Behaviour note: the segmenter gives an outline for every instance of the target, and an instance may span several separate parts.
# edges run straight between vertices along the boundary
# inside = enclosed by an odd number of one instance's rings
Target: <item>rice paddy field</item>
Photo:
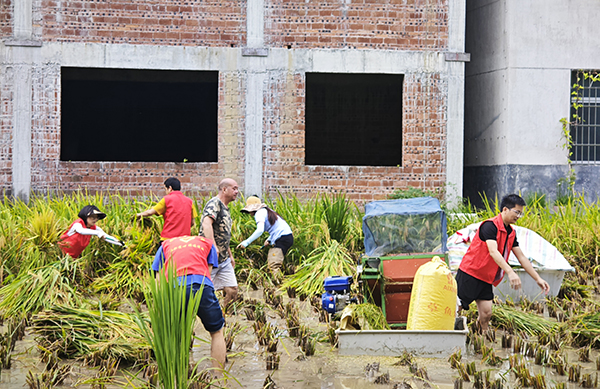
[[[152,206],[159,199],[83,194],[34,198],[27,204],[5,200],[0,207],[0,388],[220,388],[427,388],[570,388],[597,387],[600,367],[600,315],[598,295],[600,208],[577,197],[559,208],[546,204],[543,197],[529,198],[525,216],[517,224],[534,230],[556,246],[577,270],[567,275],[558,296],[542,302],[519,301],[495,304],[491,331],[482,333],[471,325],[466,353],[456,353],[446,359],[429,359],[407,354],[390,357],[338,355],[334,330],[338,325],[319,309],[323,279],[330,275],[353,275],[363,249],[362,210],[342,195],[322,195],[302,202],[293,195],[281,196],[268,202],[293,228],[295,244],[286,257],[283,283],[273,281],[266,267],[266,249],[255,243],[242,251],[233,249],[256,228],[253,218],[240,213],[244,199],[230,204],[234,225],[231,245],[235,258],[241,298],[225,307],[228,360],[223,378],[214,380],[211,368],[209,335],[192,315],[180,318],[167,307],[181,303],[175,289],[156,286],[148,270],[159,243],[162,218],[135,219],[135,214]],[[96,204],[108,217],[99,223],[104,231],[126,242],[124,248],[94,239],[78,260],[63,255],[56,245],[60,234],[70,225],[83,205]],[[487,201],[484,209],[477,210],[467,205],[459,209],[446,211],[470,215],[466,218],[449,218],[448,235],[472,222],[483,220],[497,213],[497,201]],[[357,305],[355,322],[363,328],[381,329],[386,326],[378,307],[365,303]],[[466,312],[470,324],[476,322],[476,308]],[[200,211],[208,198],[196,198],[195,203]],[[353,292],[363,302],[359,288]],[[419,232],[429,237],[431,231]]]

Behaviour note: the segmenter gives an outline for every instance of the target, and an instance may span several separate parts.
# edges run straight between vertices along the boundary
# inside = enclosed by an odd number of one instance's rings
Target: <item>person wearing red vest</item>
[[[525,271],[533,278],[543,291],[547,294],[549,290],[549,284],[539,276],[530,262],[519,247],[515,232],[511,225],[516,223],[522,215],[526,202],[515,193],[504,197],[501,201],[501,213],[493,218],[484,221],[480,226],[472,242],[462,260],[456,275],[458,291],[458,297],[461,308],[468,309],[471,302],[476,301],[479,316],[478,321],[482,331],[487,331],[492,314],[493,287],[498,285],[506,272],[512,289],[521,289],[521,280],[508,263],[509,254],[512,251]]]
[[[84,250],[89,244],[92,236],[107,240],[112,244],[124,245],[121,241],[105,233],[100,227],[96,225],[97,221],[105,218],[107,216],[94,205],[87,205],[79,212],[78,217],[59,238],[58,244],[62,251],[74,258],[78,258]]]
[[[163,240],[175,237],[191,235],[191,228],[194,224],[194,220],[197,216],[197,212],[193,205],[193,201],[181,193],[181,183],[177,178],[171,177],[164,182],[166,196],[161,199],[157,205],[150,209],[137,214],[137,217],[144,217],[156,214],[163,216],[164,222],[163,229],[161,233],[161,240]]]
[[[179,283],[186,282],[187,298],[201,290],[201,300],[197,315],[201,320],[206,330],[210,332],[211,338],[211,353],[213,367],[217,369],[223,369],[226,361],[226,347],[223,330],[225,321],[217,298],[215,294],[211,276],[211,270],[218,267],[218,257],[216,248],[212,241],[206,238],[198,236],[183,236],[164,240],[155,257],[152,267],[159,277],[162,273],[166,278],[169,265],[174,264]]]

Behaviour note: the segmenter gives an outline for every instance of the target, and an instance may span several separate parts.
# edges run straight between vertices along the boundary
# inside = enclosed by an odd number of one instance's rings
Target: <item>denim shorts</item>
[[[224,319],[219,302],[215,295],[213,287],[209,285],[203,285],[195,283],[187,286],[186,291],[186,297],[189,301],[190,291],[193,291],[194,294],[201,290],[202,290],[201,301],[197,313],[197,315],[201,320],[206,330],[212,333],[219,331],[224,325]]]

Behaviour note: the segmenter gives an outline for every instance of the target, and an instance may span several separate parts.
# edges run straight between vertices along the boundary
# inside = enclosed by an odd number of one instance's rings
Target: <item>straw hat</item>
[[[263,204],[260,199],[256,196],[249,196],[246,201],[246,206],[240,211],[247,213],[254,212],[262,208],[266,207],[266,204]]]

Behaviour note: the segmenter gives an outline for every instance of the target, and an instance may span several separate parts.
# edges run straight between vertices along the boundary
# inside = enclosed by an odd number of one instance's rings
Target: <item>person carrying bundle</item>
[[[291,229],[285,220],[265,204],[256,196],[249,196],[246,202],[246,206],[240,211],[254,216],[257,227],[253,234],[248,238],[240,243],[237,248],[245,248],[262,235],[265,231],[269,233],[269,238],[264,242],[264,246],[271,245],[268,254],[268,266],[272,273],[276,278],[280,278],[282,263],[287,252],[293,244],[293,235]]]
[[[104,219],[107,215],[102,212],[94,205],[87,205],[79,212],[78,217],[60,237],[58,244],[62,251],[74,258],[78,258],[84,250],[89,244],[92,236],[96,236],[110,243],[123,246],[123,242],[118,239],[107,234],[98,226],[96,225],[97,221]]]
[[[226,346],[224,338],[224,327],[225,321],[217,298],[214,291],[214,287],[211,276],[211,270],[219,268],[217,250],[212,240],[198,236],[183,236],[163,241],[155,256],[151,269],[156,273],[156,277],[160,276],[159,270],[163,269],[165,278],[167,274],[167,269],[172,263],[175,268],[179,283],[186,282],[186,297],[189,302],[191,296],[201,292],[201,300],[196,314],[201,320],[205,328],[211,334],[211,354],[213,367],[218,371],[224,368],[226,360]]]

